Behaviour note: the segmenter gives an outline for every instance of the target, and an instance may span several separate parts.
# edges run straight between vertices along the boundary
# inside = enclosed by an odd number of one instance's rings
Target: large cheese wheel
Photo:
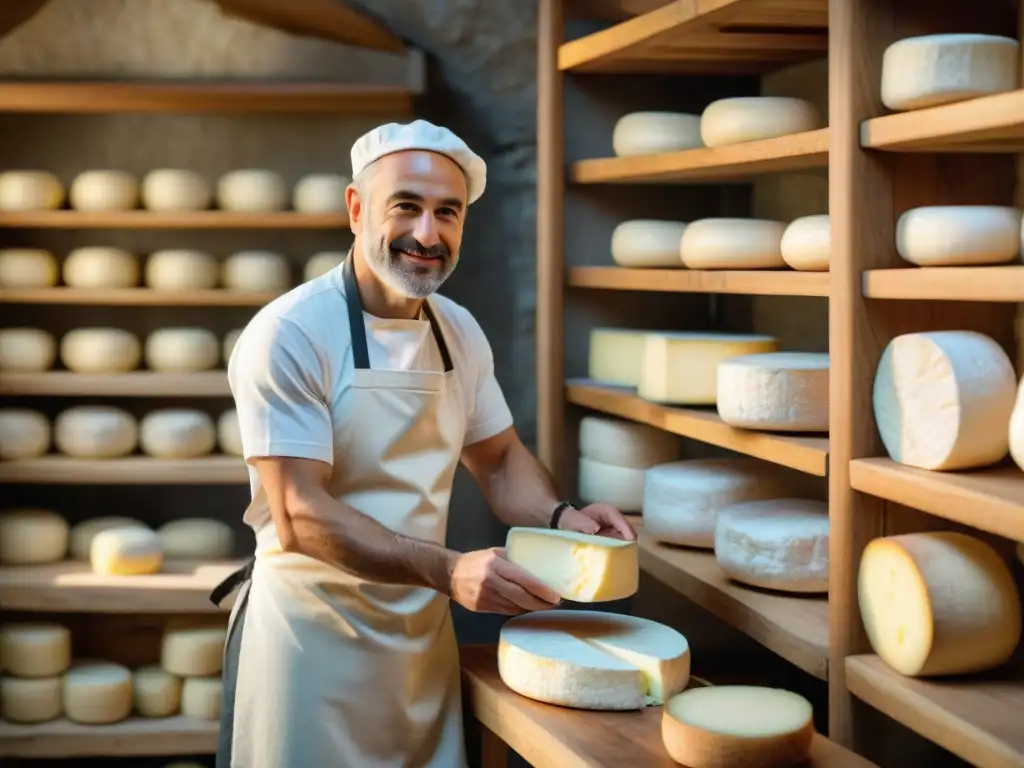
[[[239,328],[229,331],[225,336],[222,343],[222,358],[225,365],[227,365],[230,359],[233,350],[241,334],[244,329]]]
[[[1000,461],[1009,452],[1008,426],[1015,402],[1016,378],[1012,363],[1003,349],[991,338],[972,331],[938,331],[900,335],[892,340],[882,354],[874,380],[873,399],[875,418],[882,441],[889,456],[899,463],[928,470],[953,470],[981,467]]]
[[[172,459],[194,458],[209,454],[214,449],[216,442],[216,429],[213,420],[207,413],[194,409],[161,409],[149,413],[142,418],[140,425],[140,448],[146,454],[157,458]]]
[[[276,252],[251,250],[234,253],[225,259],[222,270],[222,285],[229,290],[255,291],[283,291],[289,289],[291,282],[291,268],[284,256]]]
[[[135,417],[123,409],[112,406],[90,405],[69,408],[58,415],[54,425],[54,441],[58,452],[71,457],[85,459],[107,459],[123,457],[133,452],[138,444],[138,426]]]
[[[620,266],[630,268],[658,267],[669,268],[683,266],[680,255],[680,243],[687,225],[683,222],[647,219],[628,220],[617,225],[613,231],[611,241],[611,253],[614,261]]]
[[[17,373],[38,372],[48,370],[52,367],[56,358],[57,343],[53,335],[41,329],[24,327],[0,329],[0,370]]]
[[[67,627],[53,622],[25,622],[0,625],[0,671],[20,678],[50,678],[58,676],[69,668],[71,661],[71,633]]]
[[[1017,257],[1021,248],[1021,211],[1011,207],[989,206],[930,206],[911,209],[903,213],[897,221],[896,236],[896,250],[905,261],[924,267],[969,266],[1009,263]]]
[[[180,327],[159,329],[150,334],[145,342],[144,355],[147,367],[153,371],[170,372],[192,372],[209,370],[217,366],[219,362],[221,349],[219,339],[210,331],[203,328]]]
[[[643,111],[628,114],[618,119],[613,129],[612,143],[615,155],[622,157],[663,153],[699,148],[703,146],[700,127],[700,116],[674,112]]]
[[[206,721],[214,721],[218,719],[221,711],[222,691],[222,680],[218,675],[209,677],[189,677],[184,680],[181,699],[181,712],[183,716]]]
[[[227,211],[252,212],[266,212],[282,210],[285,206],[288,198],[287,188],[281,176],[273,171],[261,169],[240,169],[224,174],[218,181],[216,193],[217,201],[220,208]]]
[[[717,372],[717,410],[720,418],[730,426],[756,430],[810,432],[827,432],[829,428],[829,357],[827,353],[777,352],[731,358],[720,363]]]
[[[643,366],[646,331],[634,329],[604,328],[595,328],[590,331],[589,340],[588,377],[597,383],[624,386],[637,386]]]
[[[145,208],[152,211],[165,212],[198,211],[209,208],[212,200],[212,189],[204,177],[192,170],[163,168],[149,171],[143,179],[141,190],[142,203]]]
[[[579,460],[578,485],[578,495],[583,503],[607,503],[626,513],[640,513],[642,509],[645,469],[618,466],[600,462],[581,456]]]
[[[59,677],[41,678],[22,678],[6,676],[0,679],[0,712],[4,720],[17,723],[28,724],[48,722],[61,716],[63,709],[61,685],[63,680]]]
[[[127,210],[135,208],[138,204],[139,188],[137,179],[130,174],[117,170],[90,170],[78,174],[72,181],[69,191],[69,201],[72,208],[81,211],[106,211]]]
[[[828,214],[818,214],[799,218],[792,221],[785,229],[780,244],[781,255],[786,264],[793,269],[803,271],[828,271],[830,267],[831,243],[830,219]]]
[[[117,373],[130,371],[138,366],[142,356],[142,344],[136,336],[128,331],[116,328],[97,327],[76,329],[69,332],[61,339],[60,348],[61,361],[68,369],[77,373]]]
[[[234,551],[234,534],[230,526],[220,520],[193,517],[179,519],[166,523],[157,530],[161,540],[164,555],[167,559],[182,560],[217,560],[230,558]]]
[[[155,531],[144,527],[130,525],[123,527],[109,528],[98,533],[93,537],[90,548],[90,563],[92,571],[98,574],[128,576],[153,574],[159,572],[164,559],[161,539]]]
[[[715,526],[719,510],[744,502],[775,498],[785,495],[786,487],[780,475],[762,461],[746,458],[725,458],[676,461],[652,467],[645,473],[642,510],[644,531],[654,539],[666,543],[708,549],[714,549]]]
[[[7,212],[40,211],[57,209],[63,204],[65,192],[63,185],[55,175],[46,171],[25,171],[9,171],[0,173],[0,210]]]
[[[580,420],[579,449],[582,456],[604,464],[643,469],[677,459],[681,453],[681,444],[678,436],[648,425],[612,417],[586,415]]]
[[[146,261],[145,270],[145,282],[148,287],[158,290],[174,290],[178,291],[211,289],[217,286],[220,272],[218,261],[208,254],[197,250],[185,249],[166,249],[152,253]]]
[[[902,675],[916,677],[968,674],[989,670],[1009,660],[1020,639],[1022,626],[1020,596],[1008,566],[991,547],[979,539],[957,532],[944,531],[900,535],[875,539],[863,550],[858,577],[859,607],[870,644],[884,662]]]
[[[342,251],[322,251],[313,254],[305,263],[303,271],[303,280],[308,281],[312,280],[325,274],[341,264],[346,259],[346,253]]]
[[[56,259],[50,251],[36,248],[9,248],[0,250],[0,286],[10,288],[38,288],[51,287],[57,284],[60,270]]]
[[[92,542],[96,535],[104,531],[117,528],[132,527],[147,528],[146,524],[136,519],[122,516],[101,516],[82,521],[71,528],[70,533],[69,555],[72,559],[81,560],[90,560]]]
[[[0,413],[0,460],[12,460],[36,458],[48,452],[51,441],[51,431],[50,422],[44,414],[35,410],[23,408],[1,408]]]
[[[169,717],[178,713],[180,709],[182,690],[182,680],[177,676],[167,672],[157,665],[150,665],[135,670],[132,675],[134,708],[137,713],[144,717]]]
[[[691,269],[767,269],[786,267],[781,251],[781,241],[787,225],[778,221],[755,219],[721,218],[709,218],[692,222],[682,235],[680,247],[682,264]]]
[[[589,710],[635,710],[651,704],[659,704],[686,687],[690,673],[690,649],[686,637],[670,627],[639,617],[592,611],[547,610],[516,616],[504,624],[500,632],[498,654],[499,675],[506,685],[519,694],[545,703]]]
[[[890,45],[882,56],[881,101],[888,108],[894,110],[912,110],[959,101],[979,96],[1012,90],[1018,87],[1018,42],[1013,38],[979,34],[937,34],[902,39]]]
[[[10,565],[32,565],[52,563],[63,559],[68,552],[69,540],[69,526],[67,521],[54,511],[38,508],[19,508],[0,512],[0,562]]]
[[[243,456],[244,452],[237,409],[231,409],[222,413],[217,422],[217,443],[221,452],[228,455]]]
[[[760,96],[756,97],[736,97],[717,100],[707,106],[701,116],[700,129],[702,140],[709,147],[714,147],[767,139],[814,130],[822,126],[821,116],[815,106],[806,100],[791,97]]]
[[[160,664],[163,669],[173,674],[185,677],[199,677],[219,674],[222,669],[223,654],[227,635],[227,628],[203,626],[178,626],[168,628],[164,633],[162,638]]]
[[[77,288],[130,288],[138,285],[141,271],[138,259],[133,254],[122,248],[102,246],[88,246],[74,249],[66,258],[63,265],[63,280],[66,285]]]
[[[321,213],[346,211],[345,190],[352,181],[344,176],[336,174],[316,173],[302,177],[296,184],[293,190],[293,207],[296,211],[304,213]]]
[[[122,665],[104,661],[83,660],[75,662],[64,676],[62,694],[65,716],[71,721],[85,725],[101,725],[119,722],[130,716],[133,704],[132,677],[130,670]]]

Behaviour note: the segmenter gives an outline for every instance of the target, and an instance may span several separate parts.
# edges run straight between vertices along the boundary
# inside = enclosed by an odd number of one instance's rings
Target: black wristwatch
[[[561,501],[555,508],[552,513],[550,520],[550,528],[554,529],[558,529],[558,524],[563,513],[568,508],[575,508],[571,501]]]

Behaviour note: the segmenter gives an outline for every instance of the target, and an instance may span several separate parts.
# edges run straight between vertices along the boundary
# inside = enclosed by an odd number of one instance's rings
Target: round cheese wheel
[[[220,451],[228,455],[243,456],[244,452],[240,429],[239,417],[236,408],[223,412],[217,421],[217,440]]]
[[[347,177],[335,174],[318,173],[305,176],[298,181],[293,190],[293,208],[297,211],[305,213],[323,213],[345,211],[347,207],[345,199],[345,190],[351,182]]]
[[[778,352],[730,358],[719,363],[717,373],[717,410],[720,418],[728,425],[746,429],[791,432],[827,432],[829,428],[829,358],[827,353]]]
[[[109,528],[99,532],[92,538],[90,549],[90,564],[93,572],[99,574],[128,576],[152,574],[159,572],[164,560],[161,539],[155,531],[144,527],[130,525],[123,527]]]
[[[642,219],[626,221],[617,225],[613,231],[611,241],[611,251],[613,259],[617,265],[628,268],[682,268],[680,246],[682,237],[687,225],[683,222]]]
[[[67,555],[69,543],[69,524],[63,517],[51,510],[36,508],[20,508],[0,512],[0,562],[10,565],[30,565],[45,564],[60,561]]]
[[[130,174],[117,170],[89,170],[81,173],[74,178],[69,188],[69,201],[72,208],[81,211],[110,211],[134,209],[138,205],[139,187],[137,179]]]
[[[781,241],[786,225],[778,221],[754,219],[710,218],[691,223],[682,235],[680,249],[682,263],[689,269],[764,269],[781,268],[787,266],[781,254]]]
[[[133,254],[122,248],[98,246],[76,248],[66,258],[63,267],[63,280],[66,285],[77,288],[105,288],[110,289],[134,287],[138,285],[141,271],[138,259]]]
[[[1018,42],[1013,38],[980,34],[937,34],[901,39],[887,47],[882,56],[881,101],[889,109],[898,111],[919,109],[1016,89],[1018,85]]]
[[[54,442],[59,452],[70,457],[84,459],[107,459],[123,457],[133,452],[138,444],[138,426],[135,417],[123,409],[112,406],[91,405],[73,407],[61,412],[56,418],[54,428]]]
[[[1010,207],[988,206],[931,206],[907,210],[898,218],[896,232],[896,248],[901,258],[910,263],[926,267],[987,265],[1007,263],[1016,259],[1021,249],[1021,211]]]
[[[0,211],[11,212],[53,210],[58,208],[63,204],[65,192],[62,184],[58,178],[49,171],[9,171],[0,173]]]
[[[209,454],[214,449],[216,442],[216,429],[212,418],[205,412],[193,409],[161,409],[149,413],[142,418],[140,425],[140,448],[146,454],[157,458],[172,459],[194,458]]]
[[[998,553],[982,540],[957,532],[943,531],[908,534],[874,539],[863,549],[858,576],[858,596],[860,611],[869,642],[877,655],[898,673],[912,677],[972,674],[995,668],[1010,659],[1021,638],[1021,600],[1011,572]]]
[[[51,369],[56,358],[57,343],[53,335],[41,329],[24,327],[0,329],[0,370],[18,373],[40,372]]]
[[[62,690],[62,681],[61,677],[41,678],[22,678],[6,676],[0,679],[0,706],[3,719],[12,722],[26,724],[43,723],[59,718],[63,713]]]
[[[13,623],[0,626],[0,668],[4,673],[23,678],[54,678],[65,672],[71,664],[71,633],[67,627],[51,622],[35,622],[31,623]]]
[[[815,106],[806,100],[789,97],[761,96],[727,98],[712,102],[702,113],[700,127],[702,140],[709,147],[715,147],[779,137],[819,129],[822,125],[821,117]]]
[[[216,287],[219,279],[219,266],[217,260],[208,254],[197,250],[185,249],[166,249],[152,253],[146,261],[144,278],[147,286],[157,290],[170,290],[179,291],[212,289]]]
[[[224,261],[222,273],[222,283],[226,289],[248,291],[283,291],[288,289],[291,281],[291,271],[289,262],[280,254],[268,251],[242,251],[231,255]]]
[[[626,114],[618,120],[613,129],[612,143],[615,155],[621,157],[654,154],[693,149],[702,147],[700,128],[701,117],[684,113],[649,111]]]
[[[69,553],[71,558],[77,560],[90,560],[92,542],[96,535],[104,531],[117,528],[132,527],[148,528],[142,521],[122,516],[101,516],[88,519],[73,526],[70,531],[70,538]]]
[[[82,660],[75,662],[63,678],[62,694],[65,716],[73,722],[86,725],[101,725],[119,722],[127,718],[131,713],[133,701],[132,676],[129,669],[119,664],[105,661]]]
[[[608,503],[624,513],[639,513],[642,509],[643,492],[645,469],[618,466],[599,462],[581,455],[579,462],[578,493],[583,503]]]
[[[60,341],[60,355],[62,363],[70,370],[77,373],[113,373],[126,372],[137,368],[142,356],[142,345],[135,335],[123,329],[101,327],[76,329],[67,333]]]
[[[675,761],[690,768],[780,768],[804,764],[809,758],[815,732],[812,705],[801,695],[782,689],[738,685],[694,688],[681,692],[668,700],[662,714],[662,739],[669,756]]]
[[[50,422],[44,414],[34,410],[22,408],[1,408],[0,413],[0,459],[5,460],[32,459],[43,455],[48,451],[51,441],[51,431]]]
[[[188,678],[221,674],[223,654],[227,636],[227,628],[203,626],[183,626],[181,627],[169,627],[164,633],[162,638],[160,664],[163,669],[173,674]]]
[[[216,194],[219,207],[227,211],[252,212],[268,212],[281,210],[285,207],[288,196],[285,184],[281,176],[273,171],[261,169],[241,169],[232,171],[222,176],[218,181]]]
[[[222,679],[218,676],[213,677],[194,677],[186,678],[183,685],[181,703],[181,712],[184,716],[207,721],[219,720],[220,715],[222,692]]]
[[[190,170],[180,169],[162,168],[149,171],[143,179],[141,190],[142,203],[145,208],[152,211],[165,212],[199,211],[209,208],[212,200],[212,188],[203,176]]]
[[[1014,408],[1017,382],[1013,366],[1005,351],[990,337],[971,331],[939,331],[898,335],[885,348],[876,371],[873,390],[873,408],[879,434],[890,458],[899,463],[928,470],[957,470],[987,466],[1004,458],[1009,450],[1008,425]]]
[[[219,362],[221,349],[219,340],[212,332],[203,328],[180,327],[159,329],[149,335],[145,344],[144,355],[147,367],[153,371],[170,372],[193,372],[209,370],[216,367]]]
[[[164,554],[167,559],[182,560],[218,560],[230,558],[234,551],[234,534],[230,526],[219,520],[193,517],[171,521],[160,527],[157,531],[161,539]]]
[[[136,669],[132,675],[134,709],[140,716],[162,718],[178,714],[181,705],[182,683],[180,678],[154,665]]]
[[[244,329],[233,329],[226,334],[222,343],[222,348],[223,362],[227,365],[230,360],[231,354],[237,342],[239,337]]]
[[[11,288],[40,288],[51,287],[57,284],[60,272],[57,260],[50,251],[36,248],[9,248],[0,250],[0,286]]]
[[[341,251],[324,251],[313,254],[304,265],[303,278],[304,281],[309,281],[321,276],[343,263],[347,254]]]
[[[780,252],[785,263],[793,269],[803,271],[830,271],[831,239],[829,214],[800,217],[791,222],[784,231],[780,245]]]
[[[681,453],[681,445],[678,436],[648,425],[611,417],[587,415],[580,420],[579,449],[582,456],[604,464],[642,469],[677,459]]]

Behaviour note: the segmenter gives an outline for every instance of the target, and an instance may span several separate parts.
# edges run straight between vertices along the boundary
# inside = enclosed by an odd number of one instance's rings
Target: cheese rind
[[[56,359],[57,344],[53,335],[43,329],[23,327],[0,329],[0,370],[20,373],[39,372],[51,369]]]
[[[139,195],[139,187],[137,179],[130,174],[117,170],[88,170],[75,177],[70,186],[68,196],[71,207],[80,211],[107,211],[130,210],[137,206]]]
[[[720,362],[717,373],[717,411],[723,421],[733,427],[757,430],[811,432],[827,432],[829,428],[829,358],[827,353],[779,352],[738,357]]]
[[[0,511],[0,563],[11,565],[36,565],[56,562],[64,558],[68,550],[69,526],[67,522],[62,516],[51,510],[36,508],[21,508]]]
[[[153,331],[146,339],[143,353],[146,364],[150,370],[164,372],[193,372],[210,370],[216,367],[220,360],[221,343],[213,333],[205,328],[169,327]]]
[[[289,263],[281,254],[269,251],[250,250],[233,253],[225,261],[222,268],[222,285],[229,290],[250,291],[284,291],[291,285],[291,269]]]
[[[626,114],[618,120],[613,129],[612,143],[615,155],[620,157],[655,154],[693,149],[704,146],[701,136],[701,118],[697,115],[673,112],[644,111]]]
[[[715,270],[722,269],[772,269],[786,267],[781,251],[781,241],[787,225],[782,222],[770,220],[730,218],[708,218],[693,222],[687,226],[681,238],[680,249],[682,263],[689,269]]]
[[[585,503],[607,503],[626,513],[638,513],[642,510],[645,469],[619,466],[600,462],[581,456],[579,460],[578,485],[579,499]]]
[[[0,712],[4,720],[25,724],[43,723],[60,717],[63,712],[63,705],[61,692],[62,682],[61,677],[39,678],[22,678],[5,676],[0,679]]]
[[[906,211],[898,218],[896,230],[896,249],[901,258],[910,263],[924,267],[969,266],[1004,264],[1015,260],[1021,249],[1021,211],[1011,207],[999,206],[933,206],[914,208]]]
[[[135,369],[140,363],[142,356],[142,344],[136,336],[127,330],[109,327],[76,328],[63,336],[60,343],[60,358],[65,367],[76,373],[120,373]]]
[[[181,679],[157,666],[146,666],[134,671],[132,676],[134,709],[142,717],[168,717],[178,713],[181,704],[182,692],[182,683]]]
[[[85,459],[107,459],[123,457],[133,452],[138,444],[139,430],[135,417],[123,409],[112,406],[74,406],[60,413],[54,422],[54,443],[59,452],[70,457]]]
[[[69,668],[71,661],[71,635],[68,628],[59,624],[38,622],[30,623],[9,623],[0,627],[0,672],[23,678],[51,678],[59,676]]]
[[[43,455],[48,451],[51,441],[51,424],[44,414],[31,409],[21,408],[1,408],[0,413],[0,460],[12,460],[36,458]]]
[[[830,271],[831,241],[830,219],[828,214],[800,217],[789,223],[783,234],[780,245],[781,257],[790,268],[801,271]]]
[[[216,560],[229,558],[234,550],[234,534],[230,526],[220,520],[193,517],[169,521],[157,529],[161,542],[165,558],[171,560]]]
[[[217,720],[220,714],[222,695],[222,679],[218,676],[210,677],[189,677],[184,680],[181,695],[181,712],[184,716],[202,720]]]
[[[227,173],[219,178],[216,189],[216,197],[218,205],[222,210],[244,212],[268,212],[282,210],[286,205],[288,198],[288,191],[281,176],[273,171],[262,169],[239,169]]]
[[[9,248],[0,250],[0,286],[12,288],[36,288],[51,287],[57,284],[60,272],[56,258],[47,250],[35,248]]]
[[[83,660],[75,662],[63,678],[62,694],[65,714],[68,719],[79,724],[94,725],[112,724],[125,719],[131,714],[133,700],[131,671],[122,665],[104,661]]]
[[[102,246],[88,246],[74,249],[65,259],[62,270],[64,284],[70,287],[81,288],[130,288],[138,285],[141,271],[139,262],[133,254],[122,248]]]
[[[161,409],[149,413],[141,419],[139,430],[139,445],[144,454],[165,459],[180,459],[201,457],[210,454],[216,445],[216,426],[209,414],[195,409]]]
[[[213,194],[211,186],[203,176],[191,170],[163,168],[150,170],[143,179],[141,189],[141,197],[143,205],[147,210],[165,212],[196,211],[209,209]]]
[[[590,330],[589,341],[588,377],[598,383],[623,386],[637,386],[643,366],[643,356],[647,331],[632,329],[610,328],[595,328]]]
[[[680,456],[681,446],[678,436],[645,424],[612,417],[586,415],[580,420],[579,447],[582,456],[600,463],[623,467],[646,469],[655,465],[673,461]]]
[[[813,130],[821,127],[822,121],[818,110],[808,101],[796,98],[759,96],[727,98],[712,102],[701,115],[700,130],[703,141],[709,148],[778,137]]]
[[[208,254],[194,249],[165,249],[151,253],[146,262],[144,273],[144,281],[147,286],[156,290],[178,291],[214,289],[219,281],[219,266],[216,260]]]
[[[687,224],[683,222],[651,219],[626,220],[617,225],[613,231],[611,241],[611,255],[616,264],[625,268],[679,268],[683,266],[680,254],[680,243]]]
[[[183,677],[202,677],[219,674],[222,669],[223,653],[227,635],[227,629],[220,627],[194,626],[196,627],[177,627],[166,630],[162,640],[160,666],[168,672]]]

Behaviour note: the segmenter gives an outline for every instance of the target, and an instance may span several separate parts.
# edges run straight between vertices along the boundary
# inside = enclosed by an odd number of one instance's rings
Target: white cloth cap
[[[486,165],[482,158],[473,152],[463,140],[447,128],[435,125],[425,120],[416,120],[408,124],[390,123],[379,126],[360,137],[353,145],[351,155],[353,177],[357,176],[366,167],[383,156],[397,152],[412,150],[430,151],[445,155],[455,162],[463,171],[467,179],[468,203],[472,203],[483,194],[486,184]]]

